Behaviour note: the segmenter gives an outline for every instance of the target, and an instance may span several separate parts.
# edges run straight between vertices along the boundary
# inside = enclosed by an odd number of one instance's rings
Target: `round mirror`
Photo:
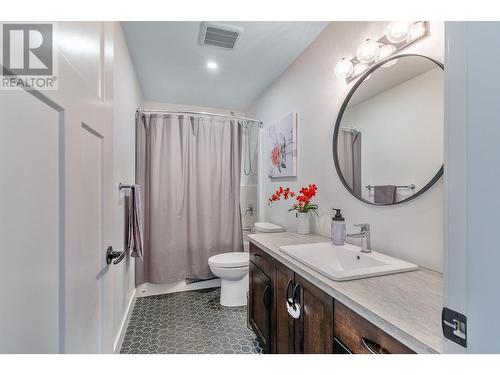
[[[425,56],[415,55],[398,55],[390,58],[376,64],[370,69],[356,82],[343,103],[336,122],[333,139],[333,153],[336,170],[343,184],[352,195],[366,203],[378,205],[389,205],[406,202],[420,195],[432,186],[443,174],[444,150],[444,75],[442,64]]]

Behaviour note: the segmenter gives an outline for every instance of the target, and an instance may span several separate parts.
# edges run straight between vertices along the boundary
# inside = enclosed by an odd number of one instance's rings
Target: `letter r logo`
[[[3,75],[16,75],[20,76],[31,75],[53,75],[53,31],[52,24],[3,24],[2,51],[3,59]]]

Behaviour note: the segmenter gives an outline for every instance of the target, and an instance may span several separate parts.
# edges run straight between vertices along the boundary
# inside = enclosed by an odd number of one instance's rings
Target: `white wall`
[[[397,189],[397,199],[402,200],[417,192],[425,186],[442,166],[444,159],[444,90],[444,74],[440,66],[428,71],[353,106],[348,107],[344,113],[342,121],[346,126],[355,128],[361,132],[361,191],[363,198],[373,202],[374,194],[373,189],[365,189],[365,185],[382,185],[389,184],[402,185],[415,184],[415,190],[405,189]]]
[[[125,193],[118,190],[118,183],[133,183],[135,179],[135,109],[142,104],[142,95],[120,24],[114,23],[114,30],[113,99],[113,167],[114,189],[113,212],[114,217],[113,240],[114,249],[121,250],[126,249],[125,228]],[[124,322],[135,291],[134,270],[134,260],[127,255],[125,259],[113,268],[113,334],[115,348],[118,343]]]
[[[272,84],[246,111],[247,115],[263,120],[266,126],[295,110],[298,114],[298,178],[284,181],[272,181],[261,173],[260,198],[261,218],[284,226],[289,230],[296,230],[295,216],[287,212],[288,204],[280,203],[268,208],[266,199],[279,185],[288,185],[294,188],[314,182],[319,188],[317,203],[320,207],[320,219],[314,221],[314,232],[329,236],[331,216],[330,208],[336,207],[342,208],[347,221],[348,231],[355,231],[351,224],[366,222],[372,224],[372,245],[374,249],[418,264],[436,270],[442,270],[443,244],[443,189],[442,180],[415,201],[391,207],[378,207],[366,205],[352,197],[341,184],[334,167],[332,153],[332,139],[334,123],[341,105],[351,86],[334,76],[334,67],[339,58],[352,56],[360,42],[369,37],[382,36],[387,23],[383,22],[332,22],[313,42],[276,82]],[[421,53],[443,62],[444,51],[443,22],[431,22],[431,36],[406,49],[404,53]],[[261,142],[261,171],[268,170],[265,166],[267,151]]]

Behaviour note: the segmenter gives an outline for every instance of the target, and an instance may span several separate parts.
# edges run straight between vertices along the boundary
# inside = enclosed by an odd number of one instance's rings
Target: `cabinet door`
[[[333,353],[333,298],[297,274],[295,274],[295,281],[300,287],[297,301],[300,305],[301,311],[301,315],[295,322],[295,352],[298,353],[314,354]]]
[[[275,262],[274,295],[273,303],[274,305],[275,317],[273,320],[274,325],[273,328],[274,344],[273,353],[282,354],[291,354],[295,352],[294,333],[294,318],[289,315],[287,308],[287,303],[288,293],[290,293],[294,285],[294,272],[280,263]]]
[[[270,353],[271,347],[270,339],[271,337],[271,305],[272,297],[271,282],[270,278],[253,263],[249,261],[249,290],[248,315],[249,323],[257,336],[261,340],[263,347],[265,353]]]
[[[346,350],[355,354],[388,354],[392,353],[397,354],[410,354],[414,352],[403,344],[379,328],[338,301],[334,301],[334,328],[335,340],[343,345]]]

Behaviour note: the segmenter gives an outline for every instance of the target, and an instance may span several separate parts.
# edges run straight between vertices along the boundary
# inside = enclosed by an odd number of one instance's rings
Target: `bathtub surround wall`
[[[114,248],[118,250],[126,249],[126,240],[125,219],[126,209],[125,190],[119,191],[118,186],[120,182],[127,183],[133,183],[135,179],[135,108],[142,105],[142,95],[120,24],[114,22],[114,69],[113,90],[114,94],[113,105],[113,124],[114,128],[113,137],[114,190],[113,211],[114,216],[113,243]],[[131,311],[135,294],[134,271],[134,259],[128,256],[121,263],[113,266],[114,289],[113,294],[113,322],[114,352],[119,348],[119,342],[123,335],[128,315]]]
[[[255,186],[258,184],[259,162],[259,137],[261,129],[256,123],[248,123],[246,127],[244,127],[243,132],[242,159],[242,163],[241,184],[248,186]]]
[[[331,220],[331,207],[342,208],[346,219],[348,232],[356,231],[352,224],[367,222],[372,226],[372,248],[437,271],[442,271],[443,255],[443,181],[439,181],[428,191],[416,200],[391,207],[376,207],[367,205],[354,198],[342,185],[335,170],[332,154],[332,139],[335,120],[346,95],[352,86],[334,75],[335,64],[342,57],[351,57],[360,43],[367,38],[383,35],[387,22],[333,22],[318,36],[277,81],[272,84],[245,112],[249,116],[261,119],[266,127],[291,111],[298,112],[297,140],[298,146],[297,179],[271,180],[261,173],[260,192],[260,220],[267,220],[283,226],[288,230],[296,230],[296,217],[287,212],[288,204],[279,204],[268,207],[266,198],[281,185],[285,184],[293,189],[309,183],[317,183],[319,190],[317,201],[320,208],[320,219],[313,218],[313,231],[329,237]],[[444,53],[444,26],[442,22],[430,22],[430,36],[405,49],[402,53],[416,53],[426,55],[442,62]],[[268,150],[261,148],[260,166],[262,171]]]
[[[257,124],[250,123],[243,129],[241,181],[241,192],[240,201],[242,221],[243,228],[251,228],[257,220],[258,214],[258,188],[259,166],[259,136],[261,131]]]
[[[258,214],[257,209],[258,203],[257,199],[257,195],[258,185],[242,185],[241,187],[240,202],[242,222],[242,228],[248,228],[253,227],[255,222],[257,221]]]

